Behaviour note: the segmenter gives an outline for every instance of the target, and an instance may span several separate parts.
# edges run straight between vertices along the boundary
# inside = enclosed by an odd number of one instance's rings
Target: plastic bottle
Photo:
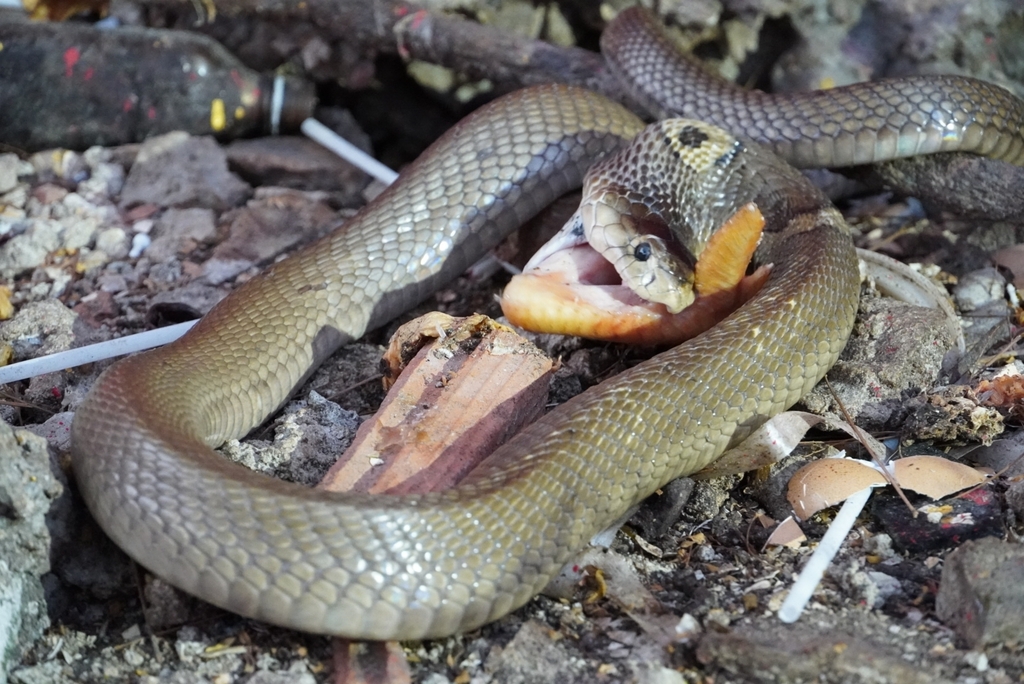
[[[25,151],[62,147],[73,149],[140,141],[150,135],[176,130],[232,138],[297,129],[303,120],[311,115],[317,102],[312,84],[299,78],[266,76],[247,68],[217,42],[194,32],[139,28],[98,29],[89,25],[30,22],[0,23],[0,143]]]

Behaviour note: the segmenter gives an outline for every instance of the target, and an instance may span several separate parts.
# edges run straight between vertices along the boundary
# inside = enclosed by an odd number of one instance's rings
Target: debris
[[[458,482],[472,467],[543,411],[553,365],[550,359],[509,329],[481,316],[457,319],[435,313],[408,323],[394,337],[400,344],[408,338],[404,330],[412,330],[418,340],[423,329],[434,334],[440,318],[444,319],[444,337],[420,349],[411,363],[402,372],[378,413],[361,425],[354,443],[331,469],[321,485],[332,489],[357,487],[363,491],[397,493],[443,489]],[[369,458],[381,458],[385,463],[375,467]]]
[[[990,488],[984,487],[950,498],[918,506],[917,517],[909,515],[904,503],[882,492],[872,503],[871,513],[877,519],[892,538],[894,545],[905,552],[934,552],[952,547],[969,540],[1001,533],[1003,524],[999,499]]]

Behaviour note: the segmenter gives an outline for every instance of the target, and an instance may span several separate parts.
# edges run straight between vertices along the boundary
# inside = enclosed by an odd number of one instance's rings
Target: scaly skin
[[[705,121],[767,145],[793,165],[801,168],[850,166],[939,152],[969,152],[1024,166],[1024,102],[1002,87],[968,77],[942,75],[889,79],[803,93],[770,94],[746,89],[711,75],[693,59],[680,55],[656,19],[640,6],[623,11],[601,36],[602,51],[613,71],[640,102],[661,118],[682,117]]]
[[[640,131],[640,121],[620,107],[583,90],[548,85],[514,93],[478,111],[440,139],[384,193],[337,232],[253,279],[218,305],[185,337],[173,345],[119,362],[104,373],[77,412],[71,434],[77,481],[90,509],[106,532],[137,561],[183,590],[238,613],[297,629],[364,639],[420,639],[471,629],[526,603],[588,538],[664,483],[705,466],[775,413],[791,405],[821,378],[846,343],[856,307],[859,280],[854,252],[841,217],[782,163],[752,145],[718,192],[721,200],[756,197],[769,224],[758,259],[775,263],[769,282],[754,299],[716,328],[596,387],[553,411],[489,457],[466,482],[447,492],[418,496],[376,497],[315,491],[264,477],[217,457],[211,446],[243,435],[270,415],[327,354],[430,294],[558,194],[578,185],[585,169]]]

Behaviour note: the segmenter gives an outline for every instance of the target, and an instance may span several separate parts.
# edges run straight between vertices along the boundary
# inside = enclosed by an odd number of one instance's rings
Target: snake
[[[585,89],[549,84],[511,93],[475,111],[436,141],[393,184],[336,232],[263,271],[220,302],[183,338],[161,349],[123,359],[104,371],[75,413],[70,440],[77,486],[100,527],[131,557],[169,583],[231,612],[308,632],[376,640],[435,638],[473,629],[524,605],[596,533],[671,479],[699,470],[807,392],[833,364],[850,334],[860,289],[850,229],[821,195],[755,139],[797,165],[859,163],[897,153],[956,148],[1021,162],[1023,105],[999,88],[960,78],[875,82],[813,95],[753,96],[696,71],[687,85],[653,77],[670,97],[665,112],[714,122],[738,136],[734,168],[708,201],[757,200],[767,223],[755,261],[775,264],[762,290],[721,324],[584,392],[545,415],[485,459],[461,484],[444,491],[397,497],[316,491],[254,473],[217,455],[214,446],[243,436],[277,410],[325,357],[424,299],[563,192],[579,186],[588,167],[621,150],[643,129],[643,122],[624,107]],[[604,48],[633,84],[667,70],[658,32],[645,34],[648,15],[627,10],[606,32]]]

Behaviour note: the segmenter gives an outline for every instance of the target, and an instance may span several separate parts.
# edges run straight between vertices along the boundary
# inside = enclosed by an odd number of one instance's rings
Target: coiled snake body
[[[136,560],[184,590],[232,611],[292,628],[364,639],[419,639],[471,629],[524,604],[592,536],[666,481],[699,469],[812,387],[833,363],[849,335],[858,295],[856,259],[843,221],[816,191],[769,153],[747,144],[715,202],[757,201],[769,223],[757,260],[776,264],[765,288],[720,326],[592,389],[552,412],[493,454],[460,486],[440,494],[394,497],[331,494],[269,479],[219,458],[210,447],[245,434],[271,414],[325,356],[427,296],[558,195],[578,185],[589,164],[618,149],[642,128],[635,115],[595,94],[560,86],[544,86],[516,93],[476,112],[440,139],[389,189],[333,235],[267,270],[216,306],[184,339],[163,349],[124,360],[104,373],[76,414],[72,432],[73,461],[80,490],[103,529]],[[1019,102],[998,127],[974,117],[963,127],[971,140],[975,127],[1009,142],[981,143],[976,149],[1021,151]],[[845,133],[846,117],[830,145],[811,143],[810,149],[861,147],[861,133]],[[627,66],[650,67],[651,55],[634,45],[626,54]],[[896,99],[900,88],[865,85],[866,98]],[[797,105],[787,101],[764,114],[774,121]],[[1002,108],[987,89],[972,106]],[[720,107],[729,113],[741,109],[726,91]],[[960,116],[949,115],[943,140]],[[798,126],[801,136],[818,120]]]

